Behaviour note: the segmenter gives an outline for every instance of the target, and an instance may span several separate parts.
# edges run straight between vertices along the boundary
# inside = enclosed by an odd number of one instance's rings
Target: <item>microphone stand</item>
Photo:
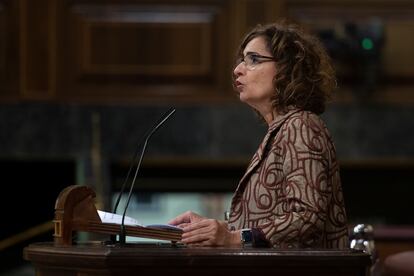
[[[123,213],[121,225],[120,230],[119,241],[121,245],[125,245],[126,237],[126,233],[125,226],[124,222],[126,213],[132,194],[135,183],[145,152],[148,142],[151,137],[170,117],[176,111],[173,107],[166,112],[148,133],[145,137],[144,143],[137,166],[135,172],[129,192],[127,201]],[[119,203],[122,194],[125,188],[127,181],[132,170],[133,164],[137,158],[138,152],[138,147],[134,156],[133,161],[129,169],[126,179],[121,187],[121,191],[117,199],[114,209],[114,213],[115,213]],[[112,241],[116,241],[116,237],[112,236],[111,239]]]
[[[166,120],[175,112],[175,108],[170,108],[156,123],[153,127],[146,132],[144,136],[145,139],[138,144],[132,159],[127,175],[121,187],[121,189],[120,193],[117,198],[115,205],[113,209],[113,213],[116,213],[122,194],[123,193],[125,189],[134,165],[136,161],[138,154],[140,146],[143,142],[148,140],[154,131],[155,132],[158,127],[156,126],[163,124],[165,120]]]
[[[129,167],[127,175],[121,187],[120,191],[113,209],[112,213],[116,214],[117,209],[120,202],[121,197],[125,189],[131,173],[137,158],[139,151],[140,146],[142,143],[142,141],[139,143],[138,144],[134,154]],[[114,244],[115,242],[116,244],[116,235],[111,235],[110,238],[110,243]],[[147,137],[149,132],[147,131],[146,135],[143,137]]]

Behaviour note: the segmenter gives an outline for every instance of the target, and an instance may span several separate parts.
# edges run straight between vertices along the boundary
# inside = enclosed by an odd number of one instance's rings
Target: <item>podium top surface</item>
[[[170,265],[189,264],[194,265],[203,264],[203,262],[208,261],[209,265],[229,265],[236,264],[240,266],[248,264],[263,265],[267,263],[284,265],[288,261],[293,261],[298,264],[305,264],[310,265],[314,264],[331,266],[340,265],[369,265],[370,261],[369,255],[362,252],[350,250],[331,250],[299,249],[283,250],[268,248],[231,248],[209,247],[187,247],[180,245],[174,246],[170,243],[131,243],[123,246],[115,245],[106,245],[100,242],[79,244],[68,247],[55,246],[52,242],[32,244],[24,249],[24,259],[31,261],[41,260],[48,261],[43,257],[52,256],[56,260],[70,256],[71,260],[90,258],[97,258],[108,261],[114,262],[118,261],[124,263],[130,261],[135,265],[150,265],[152,259],[159,265],[163,265],[163,263]]]
[[[69,246],[57,246],[51,243],[35,243],[25,248],[23,254],[25,259],[32,262],[41,276],[69,276],[82,275],[86,276],[109,275],[119,276],[134,275],[145,275],[149,276],[167,274],[171,276],[182,275],[208,276],[215,275],[222,276],[235,275],[240,276],[263,275],[318,276],[330,276],[334,275],[347,276],[366,276],[370,265],[370,256],[364,253],[348,250],[280,250],[268,248],[261,249],[257,248],[194,248],[182,246],[174,246],[170,243],[142,243],[128,244],[122,247],[118,245],[110,246],[99,243],[88,243]]]

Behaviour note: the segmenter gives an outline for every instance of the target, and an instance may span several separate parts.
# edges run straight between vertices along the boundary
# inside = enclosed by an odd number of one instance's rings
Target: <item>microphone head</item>
[[[174,108],[170,108],[159,120],[154,126],[152,129],[152,131],[148,134],[147,139],[156,131],[157,131],[160,126],[164,124],[166,120],[167,120],[175,113],[176,109]]]

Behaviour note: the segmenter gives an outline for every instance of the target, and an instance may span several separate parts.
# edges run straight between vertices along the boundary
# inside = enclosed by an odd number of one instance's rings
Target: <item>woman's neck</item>
[[[264,113],[262,113],[262,115],[269,127],[271,123],[275,120],[278,115],[279,114],[275,111],[277,110],[271,109]]]

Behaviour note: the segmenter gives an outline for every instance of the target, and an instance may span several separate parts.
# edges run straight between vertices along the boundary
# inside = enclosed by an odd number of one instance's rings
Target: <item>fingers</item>
[[[182,242],[188,245],[199,246],[213,246],[224,245],[226,238],[226,233],[228,232],[227,225],[220,221],[213,219],[208,219],[190,211],[184,213],[169,221],[168,224],[174,225],[179,227],[183,229]]]
[[[185,223],[190,223],[191,221],[192,212],[190,211],[188,211],[184,213],[169,221],[168,224],[177,226],[178,225]]]
[[[190,231],[184,229],[186,229],[190,228],[188,226],[182,230],[184,230],[184,232],[182,235],[182,238],[185,239],[190,237],[201,236],[206,236],[212,233],[212,227],[208,225],[200,228],[194,228]]]
[[[203,229],[198,229],[194,231],[185,233],[182,236],[182,242],[188,244],[205,242],[211,240],[212,240],[211,232],[206,228],[201,228]]]
[[[216,220],[212,219],[206,219],[198,222],[190,223],[183,229],[185,233],[186,232],[189,232],[206,227],[217,224]]]
[[[189,245],[201,246],[205,246],[211,243],[209,238],[207,237],[198,236],[194,236],[189,238],[183,239],[182,240],[183,243]]]
[[[206,219],[208,220],[203,220],[197,223],[193,223],[183,228],[184,232],[182,236],[182,242],[188,244],[196,244],[200,246],[213,245],[217,244],[217,239],[219,238],[220,232],[218,228],[219,226],[217,221],[213,219]]]
[[[182,223],[174,226],[181,228],[182,229],[188,226],[190,224],[188,223]]]
[[[176,226],[185,223],[192,223],[204,220],[206,218],[199,215],[191,211],[186,211],[186,212],[169,221],[168,224],[170,224]]]

